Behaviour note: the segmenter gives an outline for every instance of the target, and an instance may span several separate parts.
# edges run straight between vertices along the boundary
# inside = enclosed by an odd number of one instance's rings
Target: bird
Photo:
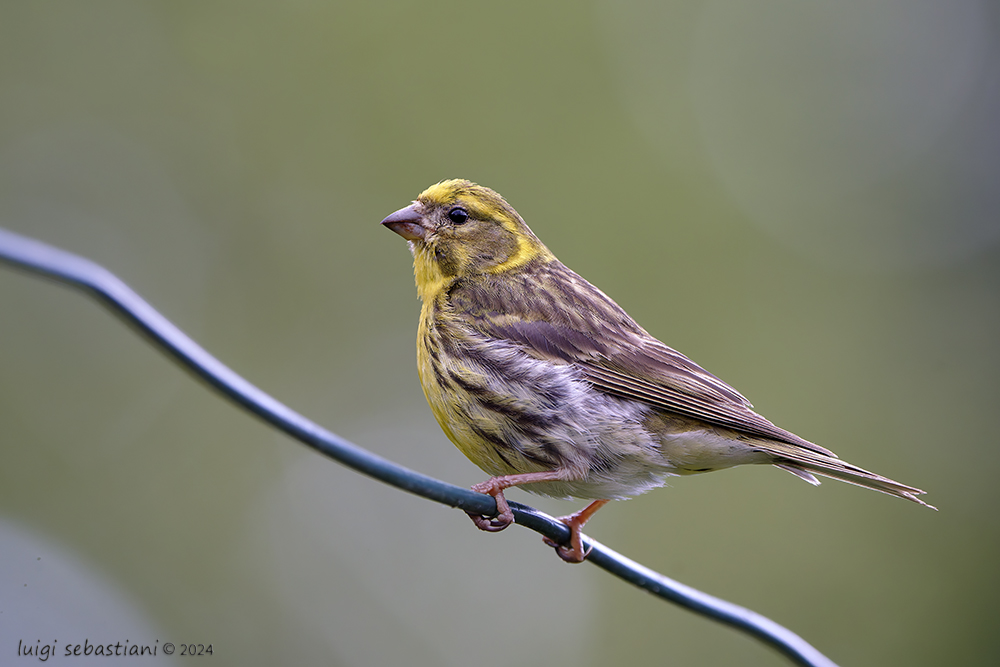
[[[491,477],[470,488],[496,498],[497,516],[469,515],[480,530],[495,532],[507,528],[515,519],[503,492],[513,486],[541,495],[592,501],[579,511],[558,519],[570,528],[570,540],[561,544],[545,538],[563,560],[576,564],[587,559],[580,532],[584,525],[607,502],[629,498],[665,484],[671,476],[698,474],[746,464],[771,464],[817,486],[817,474],[933,507],[916,497],[926,492],[842,461],[831,451],[778,427],[757,413],[741,393],[641,328],[613,299],[559,261],[498,192],[461,178],[431,184],[410,204],[386,217],[381,224],[405,239],[413,256],[416,289],[422,303],[417,336],[417,367],[425,397],[440,427],[461,452]]]

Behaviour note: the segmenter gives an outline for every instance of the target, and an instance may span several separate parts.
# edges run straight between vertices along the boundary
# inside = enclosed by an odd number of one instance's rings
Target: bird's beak
[[[409,241],[423,240],[428,230],[422,224],[422,217],[417,208],[418,204],[414,203],[393,213],[380,223]]]

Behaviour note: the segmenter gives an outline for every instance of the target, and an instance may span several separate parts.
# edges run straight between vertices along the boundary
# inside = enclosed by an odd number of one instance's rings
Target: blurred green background
[[[685,2],[330,3],[301,0],[278,4],[209,1],[4,3],[0,17],[0,225],[91,257],[111,269],[211,352],[280,400],[359,444],[413,468],[465,486],[485,477],[443,437],[425,405],[415,372],[414,343],[418,309],[406,244],[377,223],[437,180],[464,176],[502,192],[559,258],[610,294],[647,329],[743,391],[765,416],[862,466],[927,490],[939,512],[831,481],[815,489],[776,469],[745,468],[692,478],[600,512],[588,533],[655,570],[775,618],[843,665],[995,665],[1000,661],[997,418],[1000,410],[1000,14],[995,3],[960,0]],[[443,665],[779,665],[783,657],[738,633],[667,605],[592,568],[565,566],[527,530],[481,535],[463,515],[360,477],[271,431],[193,381],[96,304],[69,290],[0,266],[0,663],[13,661],[18,643],[211,642],[218,664]],[[580,506],[512,493],[511,497],[560,513]]]

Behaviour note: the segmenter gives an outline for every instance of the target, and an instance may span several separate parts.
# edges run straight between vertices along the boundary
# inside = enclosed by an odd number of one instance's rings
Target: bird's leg
[[[563,523],[569,527],[571,532],[568,546],[564,544],[559,544],[547,537],[543,538],[546,544],[555,548],[560,558],[569,563],[582,563],[589,554],[590,550],[584,552],[582,547],[581,530],[584,525],[592,516],[598,510],[610,501],[603,499],[593,501],[584,508],[573,514],[557,518]]]
[[[509,487],[539,482],[557,481],[566,479],[568,473],[562,469],[558,470],[508,475],[492,478],[472,486],[471,490],[492,496],[496,501],[498,513],[495,518],[489,518],[471,512],[467,513],[479,529],[488,532],[499,532],[514,522],[514,516],[502,492]]]

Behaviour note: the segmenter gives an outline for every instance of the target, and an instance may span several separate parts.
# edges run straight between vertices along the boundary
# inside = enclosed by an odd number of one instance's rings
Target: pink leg
[[[472,513],[467,513],[480,530],[491,532],[501,531],[514,522],[514,517],[502,491],[513,486],[538,482],[556,481],[566,479],[567,475],[566,471],[560,470],[518,474],[495,477],[472,486],[471,490],[489,495],[495,498],[498,512],[497,516],[492,519]]]

